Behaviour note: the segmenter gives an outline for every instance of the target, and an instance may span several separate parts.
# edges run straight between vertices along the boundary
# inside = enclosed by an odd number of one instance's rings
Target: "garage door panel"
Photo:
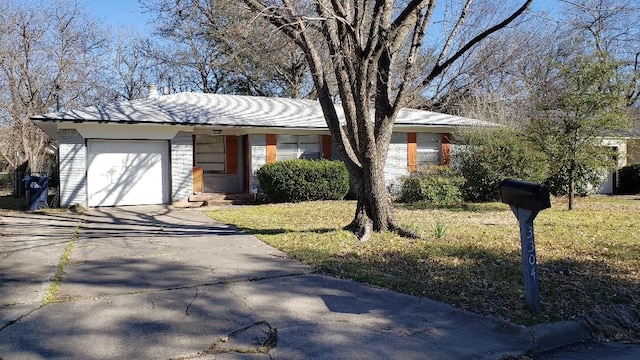
[[[146,142],[111,141],[91,141],[89,145],[88,182],[89,206],[111,206],[157,204],[165,203],[167,199],[168,167],[168,143],[160,141]]]

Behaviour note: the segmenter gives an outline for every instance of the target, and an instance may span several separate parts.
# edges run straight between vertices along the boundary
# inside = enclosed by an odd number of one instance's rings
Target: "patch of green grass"
[[[436,222],[436,223],[433,228],[433,234],[435,238],[440,239],[444,237],[446,232],[446,228],[444,224],[441,222]]]
[[[56,294],[62,284],[63,280],[64,270],[68,263],[71,257],[72,252],[75,241],[79,235],[81,230],[81,221],[77,226],[75,230],[65,248],[65,250],[61,256],[60,261],[58,265],[57,270],[47,291],[43,299],[43,304],[46,305],[50,304],[56,301]]]
[[[329,275],[353,279],[413,295],[424,296],[475,312],[524,324],[563,320],[596,312],[604,307],[622,305],[640,309],[640,200],[609,197],[578,198],[575,211],[567,211],[564,199],[553,199],[553,208],[542,211],[534,222],[541,294],[541,315],[533,316],[526,310],[520,259],[520,243],[517,220],[507,205],[499,203],[475,204],[445,208],[409,208],[398,204],[395,211],[397,221],[422,235],[422,240],[410,241],[391,233],[374,233],[369,242],[361,243],[350,233],[340,229],[351,221],[355,208],[355,202],[339,201],[265,205],[211,211],[207,213],[212,218],[235,226]],[[446,236],[440,237],[434,230],[440,224],[446,224]]]

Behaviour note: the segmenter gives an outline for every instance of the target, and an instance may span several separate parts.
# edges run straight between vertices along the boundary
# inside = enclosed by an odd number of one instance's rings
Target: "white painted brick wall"
[[[408,174],[407,167],[407,133],[403,132],[393,132],[388,151],[385,167],[385,180],[387,185],[391,187],[392,192],[394,192],[396,187],[399,187],[399,183],[398,179],[403,176]]]
[[[86,169],[87,149],[85,145],[85,139],[74,129],[61,129],[58,133],[59,150],[60,202],[60,207],[67,207],[77,204],[87,208],[86,177]]]
[[[187,132],[180,132],[170,141],[171,151],[171,201],[174,202],[187,199],[193,194],[193,151],[192,134]]]

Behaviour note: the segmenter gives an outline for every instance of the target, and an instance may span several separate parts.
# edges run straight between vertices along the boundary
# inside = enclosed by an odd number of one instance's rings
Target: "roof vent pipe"
[[[148,98],[157,98],[159,97],[157,85],[153,84],[148,86]]]

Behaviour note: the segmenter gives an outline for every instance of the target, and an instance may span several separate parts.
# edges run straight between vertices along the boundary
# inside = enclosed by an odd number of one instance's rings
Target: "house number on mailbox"
[[[519,221],[521,244],[521,254],[522,270],[525,289],[526,302],[527,306],[532,313],[537,315],[540,311],[539,289],[534,236],[533,221],[539,211],[551,207],[548,188],[538,184],[522,181],[510,179],[505,179],[501,184],[501,196],[503,202],[509,204],[514,214]]]
[[[530,276],[534,279],[536,278],[537,270],[537,266],[535,248],[533,232],[533,228],[532,226],[528,226],[527,233],[527,238],[529,241],[528,251],[529,257],[528,261],[530,266]]]

